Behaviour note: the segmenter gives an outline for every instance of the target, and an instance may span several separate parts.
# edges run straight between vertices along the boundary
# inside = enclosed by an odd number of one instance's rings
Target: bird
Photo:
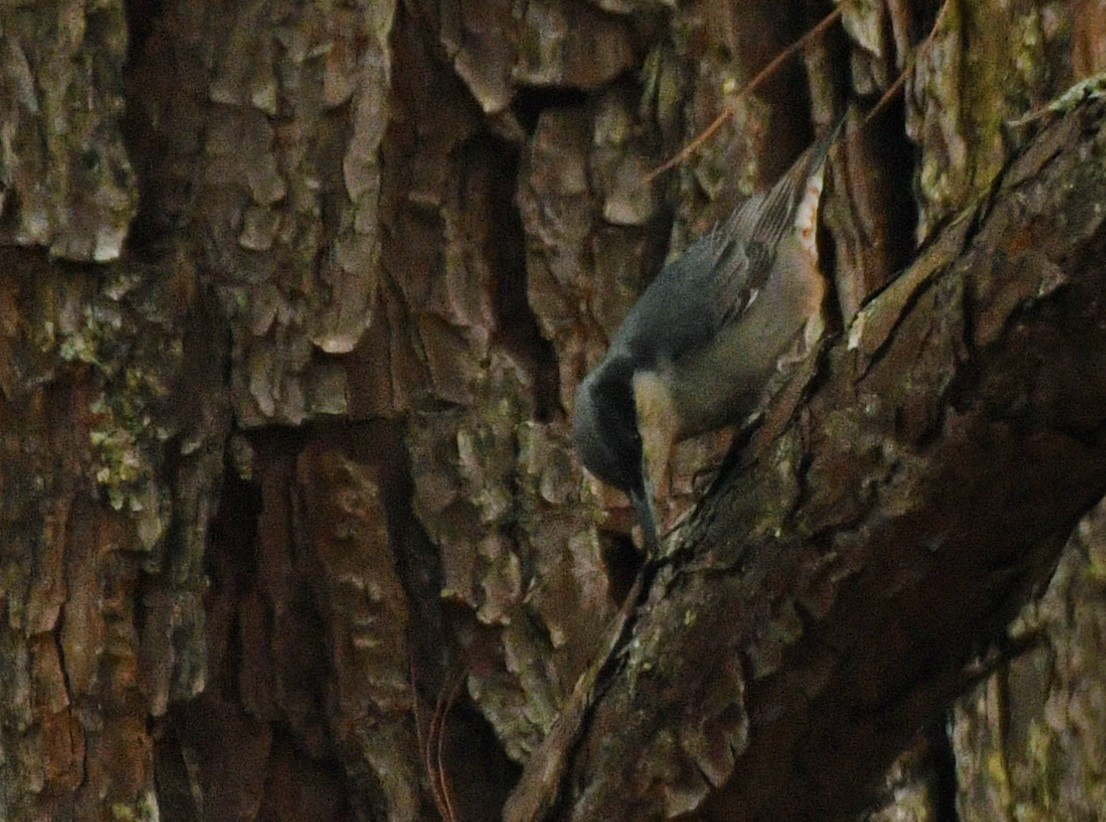
[[[706,432],[748,422],[763,405],[770,386],[778,385],[816,344],[823,327],[821,310],[827,287],[819,268],[815,234],[828,153],[845,121],[843,116],[822,138],[804,152],[771,188],[744,201],[725,219],[666,264],[629,311],[601,361],[578,386],[573,409],[573,441],[584,466],[601,481],[627,493],[641,525],[647,554],[657,555],[660,549],[656,499],[675,443]]]

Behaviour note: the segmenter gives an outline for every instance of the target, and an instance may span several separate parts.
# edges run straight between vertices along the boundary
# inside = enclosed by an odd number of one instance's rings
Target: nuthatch
[[[628,313],[602,362],[579,386],[575,401],[573,436],[584,465],[601,480],[627,493],[643,528],[648,553],[657,553],[659,545],[655,492],[666,472],[673,444],[685,438],[748,420],[760,407],[777,373],[785,375],[816,342],[822,330],[821,310],[826,284],[818,268],[815,235],[826,157],[844,118],[821,140],[805,152],[770,190],[750,198],[714,229],[688,247],[681,256],[667,264]]]

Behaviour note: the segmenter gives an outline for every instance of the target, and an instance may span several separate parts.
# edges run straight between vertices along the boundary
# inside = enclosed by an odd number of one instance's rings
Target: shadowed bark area
[[[597,700],[561,787],[525,780],[512,801],[517,811],[544,791],[564,790],[555,818],[628,820],[674,816],[701,807],[696,819],[843,819],[860,809],[891,760],[966,682],[965,665],[995,641],[1027,597],[1045,583],[1074,524],[1106,488],[1106,332],[1101,321],[1106,236],[1100,204],[1106,196],[1104,105],[1094,102],[1047,128],[1001,176],[990,194],[953,222],[894,284],[865,306],[813,375],[811,394],[781,431],[763,429],[668,545],[608,678],[599,681]]]

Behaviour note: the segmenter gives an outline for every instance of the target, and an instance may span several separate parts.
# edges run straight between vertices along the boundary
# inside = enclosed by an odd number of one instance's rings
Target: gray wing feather
[[[632,308],[611,346],[630,349],[647,361],[668,358],[674,360],[686,352],[700,349],[726,325],[736,320],[753,303],[771,273],[777,247],[787,232],[792,228],[810,176],[820,173],[829,149],[844,122],[843,117],[826,136],[805,152],[768,192],[752,196],[708,234],[688,247],[680,257],[669,263]]]

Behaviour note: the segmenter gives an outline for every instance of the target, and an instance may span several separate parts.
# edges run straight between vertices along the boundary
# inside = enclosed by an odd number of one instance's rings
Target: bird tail
[[[751,198],[740,206],[732,217],[728,230],[732,236],[741,236],[773,253],[785,233],[796,226],[803,217],[799,212],[805,201],[813,199],[815,209],[821,190],[822,173],[826,159],[846,120],[847,114],[841,116],[825,135],[804,152],[766,194]]]

